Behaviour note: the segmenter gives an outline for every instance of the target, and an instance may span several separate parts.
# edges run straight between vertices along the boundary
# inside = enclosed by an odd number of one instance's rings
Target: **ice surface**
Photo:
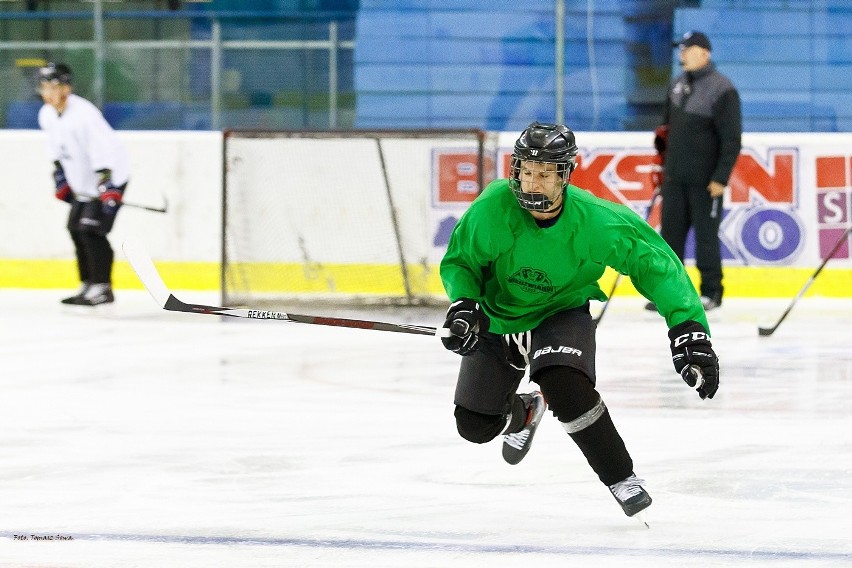
[[[790,300],[729,300],[709,318],[722,367],[722,386],[714,401],[702,401],[673,373],[663,319],[644,311],[638,298],[616,298],[598,332],[598,386],[651,494],[650,531],[625,516],[551,414],[546,415],[529,456],[516,467],[502,462],[499,439],[481,446],[465,442],[454,431],[452,396],[459,359],[431,337],[164,312],[143,292],[118,291],[116,304],[92,309],[59,305],[62,291],[0,291],[0,494],[0,567],[316,567],[580,566],[585,567],[852,566],[852,301],[804,298],[772,337],[758,337],[757,326],[774,324]],[[420,311],[413,314],[373,314],[373,319],[441,325],[442,315]],[[185,291],[176,295],[189,303],[216,303],[216,296]],[[15,540],[15,535],[70,536],[70,541]]]

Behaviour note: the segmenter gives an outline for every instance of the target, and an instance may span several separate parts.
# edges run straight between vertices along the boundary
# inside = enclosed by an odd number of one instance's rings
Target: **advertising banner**
[[[810,267],[819,265],[852,222],[852,134],[744,134],[742,151],[732,174],[724,200],[720,233],[725,266],[773,266]],[[625,204],[644,217],[654,189],[653,174],[655,154],[649,133],[576,133],[580,152],[571,183],[605,199]],[[454,224],[477,194],[477,160],[473,150],[445,149],[435,149],[433,160],[434,177],[432,201],[433,217],[433,262],[440,260]],[[499,144],[491,160],[486,160],[487,178],[507,177],[512,147],[518,133],[501,133]],[[848,237],[832,257],[834,267],[852,267],[852,245]],[[658,198],[648,220],[652,226],[659,226],[661,202]],[[692,259],[692,243],[687,245],[686,264]]]

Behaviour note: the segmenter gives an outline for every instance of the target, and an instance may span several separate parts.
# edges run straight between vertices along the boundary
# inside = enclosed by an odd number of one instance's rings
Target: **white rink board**
[[[747,164],[736,191],[729,191],[725,201],[726,216],[722,228],[723,245],[732,251],[725,266],[772,266],[815,267],[834,236],[852,221],[852,133],[745,133],[742,161]],[[155,260],[214,262],[220,259],[222,199],[222,136],[220,132],[118,132],[130,150],[132,173],[126,200],[158,207],[167,197],[170,213],[163,215],[124,208],[111,236],[115,245],[127,235],[144,236]],[[0,259],[73,259],[73,249],[63,229],[68,205],[55,200],[44,136],[39,131],[0,130],[0,155],[6,157],[0,170],[0,224],[11,237],[0,241]],[[438,225],[464,210],[464,204],[448,205],[434,202],[438,171],[431,157],[437,152],[472,152],[475,148],[449,140],[426,142],[390,138],[383,141],[388,176],[401,227],[404,249],[413,261],[434,262],[442,250],[436,239]],[[339,231],[347,226],[361,230],[374,216],[352,196],[353,188],[369,195],[384,185],[376,152],[365,151],[366,160],[358,160],[345,139],[328,143],[328,162],[289,150],[268,165],[287,169],[287,178],[295,180],[289,191],[300,192],[328,203],[346,204],[327,217]],[[607,168],[585,172],[584,185],[604,188],[639,210],[648,201],[634,180],[637,166],[625,166],[625,160],[652,156],[651,133],[577,133],[582,158],[588,163],[604,154],[613,154]],[[317,188],[299,166],[305,160],[335,181]],[[499,142],[501,157],[510,151],[517,133],[501,133]],[[848,252],[831,263],[836,269],[852,266]],[[789,179],[777,172],[779,164],[792,169]],[[768,179],[781,185],[773,188],[762,187]],[[258,192],[268,191],[259,179]]]
[[[248,262],[302,262],[307,249],[312,260],[333,263],[398,263],[397,230],[408,262],[423,262],[429,256],[431,235],[428,223],[434,172],[433,151],[437,148],[462,148],[466,151],[475,151],[475,140],[470,136],[458,139],[381,137],[381,157],[374,138],[343,138],[335,139],[300,137],[243,138],[232,133],[227,142],[227,222],[240,249],[234,252],[238,260]],[[389,203],[392,198],[398,224],[394,229]]]
[[[161,214],[124,208],[110,237],[114,246],[120,243],[126,235],[137,235],[144,238],[156,260],[191,261],[214,261],[219,259],[221,246],[222,136],[217,132],[195,132],[121,131],[117,134],[127,146],[130,155],[131,177],[125,197],[128,202],[161,207],[165,198],[168,203],[168,214]],[[0,134],[0,154],[6,157],[0,170],[0,226],[11,238],[0,239],[0,259],[74,259],[73,246],[64,227],[67,221],[68,205],[55,199],[52,175],[53,166],[47,157],[46,138],[40,131],[20,130],[2,130]]]

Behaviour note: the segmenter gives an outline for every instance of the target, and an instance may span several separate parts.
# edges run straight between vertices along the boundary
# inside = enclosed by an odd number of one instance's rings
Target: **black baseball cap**
[[[680,40],[673,42],[673,47],[681,47],[685,48],[693,46],[698,46],[711,51],[711,45],[708,37],[703,33],[699,31],[687,31]]]

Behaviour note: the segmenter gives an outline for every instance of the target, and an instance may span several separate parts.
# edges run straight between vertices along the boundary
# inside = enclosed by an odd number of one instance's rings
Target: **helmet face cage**
[[[522,160],[513,154],[510,165],[510,172],[509,185],[520,205],[525,209],[532,211],[546,211],[551,209],[558,195],[550,196],[543,193],[523,192],[521,184],[521,169]],[[556,172],[562,179],[562,190],[567,185],[570,175],[570,171],[574,168],[565,162],[550,162],[527,160],[523,161],[539,164],[552,164],[556,165]]]
[[[523,192],[521,185],[521,165],[523,161],[545,164],[555,164],[557,173],[562,179],[562,190],[567,185],[571,174],[576,166],[576,156],[578,151],[573,133],[566,125],[542,124],[534,121],[521,135],[515,144],[510,166],[509,185],[522,208],[532,211],[547,211],[553,208],[554,202],[561,193],[551,196],[541,193]]]

